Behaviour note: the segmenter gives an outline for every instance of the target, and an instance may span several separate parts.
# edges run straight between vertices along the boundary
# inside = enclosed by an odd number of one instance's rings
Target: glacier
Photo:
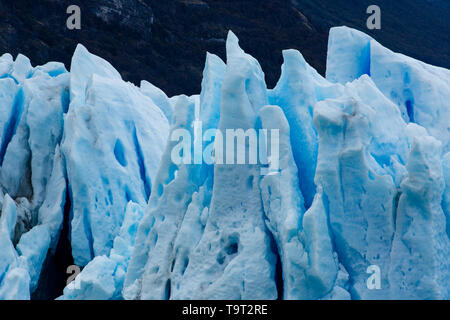
[[[347,27],[337,27],[330,29],[326,77],[322,77],[297,50],[284,50],[280,78],[274,89],[267,88],[260,62],[240,48],[238,38],[230,30],[226,43],[226,61],[207,52],[200,94],[169,97],[160,89],[144,79],[139,86],[126,82],[112,65],[80,45],[76,46],[69,72],[62,63],[52,62],[34,68],[27,56],[3,54],[0,58],[0,299],[29,299],[47,287],[42,283],[52,278],[52,259],[66,249],[81,272],[54,297],[61,300],[156,299],[246,300],[263,299],[310,300],[317,299],[450,299],[450,70],[439,68],[389,50],[368,35]],[[216,161],[230,150],[230,140],[223,139],[227,130],[257,131],[258,159],[271,160],[240,164]],[[236,146],[250,155],[252,140],[250,136]],[[278,157],[273,167],[274,146],[266,144],[275,138]],[[69,248],[59,245],[68,240]]]

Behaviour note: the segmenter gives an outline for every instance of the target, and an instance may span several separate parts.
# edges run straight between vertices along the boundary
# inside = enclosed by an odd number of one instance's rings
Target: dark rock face
[[[199,92],[206,50],[225,58],[224,40],[229,29],[233,30],[239,38],[243,49],[256,57],[261,63],[269,86],[274,86],[278,79],[282,62],[281,49],[292,48],[300,50],[310,64],[323,74],[325,70],[328,31],[331,26],[345,25],[359,29],[371,35],[386,46],[429,63],[449,68],[450,62],[450,5],[448,1],[434,0],[376,0],[382,11],[382,30],[369,31],[366,27],[366,8],[375,1],[369,0],[272,0],[268,1],[252,0],[43,0],[36,1],[20,0],[1,0],[0,5],[0,54],[8,52],[14,55],[22,53],[28,56],[34,65],[42,64],[48,61],[63,61],[69,69],[72,54],[77,43],[82,43],[92,52],[110,61],[126,79],[139,85],[140,79],[145,79],[160,87],[169,95],[184,93],[191,94]],[[66,29],[67,7],[73,4],[81,7],[81,30],[70,30]]]
[[[151,9],[149,5],[142,1],[136,0],[97,0],[95,1],[90,1],[85,4],[90,13],[101,19],[106,24],[118,24],[123,27],[130,29],[132,31],[142,35],[145,40],[150,40],[151,28],[154,17]]]

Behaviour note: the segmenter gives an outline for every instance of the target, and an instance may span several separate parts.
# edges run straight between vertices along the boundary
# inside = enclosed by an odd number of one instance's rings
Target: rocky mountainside
[[[35,66],[50,61],[63,61],[68,69],[70,60],[77,43],[81,43],[94,53],[103,57],[117,67],[124,79],[137,83],[144,78],[158,86],[170,95],[183,93],[194,94],[200,91],[201,76],[206,50],[225,58],[224,43],[228,30],[232,30],[241,40],[242,47],[259,60],[265,73],[268,86],[273,87],[279,77],[282,60],[281,49],[292,48],[300,50],[313,67],[324,75],[328,33],[329,28],[333,26],[346,25],[366,32],[366,8],[372,4],[378,4],[382,11],[382,29],[368,33],[394,50],[435,65],[450,67],[450,41],[448,31],[450,27],[450,5],[447,1],[415,0],[382,1],[364,0],[273,0],[269,1],[247,0],[95,0],[41,0],[37,1],[17,0],[1,0],[0,5],[0,53],[23,54],[29,57]],[[67,7],[73,3],[81,7],[81,30],[70,30],[66,29]]]

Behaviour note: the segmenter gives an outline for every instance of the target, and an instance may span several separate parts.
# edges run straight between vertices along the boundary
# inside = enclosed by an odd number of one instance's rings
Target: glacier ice
[[[125,209],[129,200],[143,205],[147,202],[152,186],[152,182],[167,138],[168,121],[160,109],[134,85],[122,81],[117,71],[105,61],[91,54],[79,44],[74,54],[71,70],[71,99],[68,112],[64,120],[64,134],[61,147],[66,163],[72,203],[71,242],[74,260],[77,265],[84,266],[96,256],[107,254],[112,247],[114,238],[118,233],[123,220]],[[102,166],[91,165],[95,163]]]
[[[444,152],[450,151],[450,93],[449,89],[450,81],[450,70],[429,65],[401,54],[395,53],[381,45],[369,36],[359,31],[345,27],[339,27],[330,29],[330,38],[328,46],[327,71],[327,80],[344,84],[354,80],[365,74],[369,75],[384,95],[397,104],[402,114],[403,119],[407,122],[414,122],[426,128],[430,134],[442,142]]]
[[[274,279],[276,258],[271,250],[271,240],[264,224],[263,215],[263,208],[259,193],[258,181],[260,172],[258,166],[250,164],[234,165],[217,163],[211,168],[213,181],[206,181],[213,184],[211,199],[205,209],[199,208],[204,226],[197,244],[190,249],[190,254],[185,257],[181,256],[180,264],[185,264],[180,271],[173,269],[182,276],[174,286],[174,299],[243,299],[276,298],[277,290]],[[230,31],[227,42],[227,63],[222,85],[222,91],[220,105],[220,116],[218,127],[222,133],[227,129],[241,128],[245,130],[256,126],[260,109],[268,103],[263,74],[258,62],[239,47],[237,37]],[[227,146],[223,143],[215,146],[217,159],[223,153]],[[252,266],[256,268],[255,272],[249,271]],[[198,196],[203,197],[200,189]],[[168,283],[172,286],[170,278]],[[178,263],[175,259],[174,266]]]
[[[33,68],[26,57],[19,55],[14,62],[7,54],[0,58],[4,73],[0,82],[2,112],[0,124],[2,125],[0,178],[2,191],[2,218],[13,225],[2,229],[2,251],[4,247],[8,256],[2,256],[1,289],[1,296],[6,299],[29,299],[32,293],[36,289],[43,264],[49,253],[56,248],[63,220],[62,212],[66,199],[65,193],[66,187],[65,171],[58,145],[62,135],[63,121],[63,113],[67,110],[69,75],[61,63],[49,63],[43,66]]]
[[[393,241],[391,255],[391,265],[388,275],[391,288],[391,298],[400,299],[448,299],[449,295],[450,283],[448,275],[450,271],[449,248],[449,242],[445,227],[446,223],[444,214],[441,205],[444,183],[441,156],[441,142],[430,136],[419,136],[414,138],[410,152],[407,166],[408,174],[401,185],[402,193],[400,197],[397,210],[396,231]]]
[[[160,89],[149,82],[143,80],[140,85],[140,89],[142,93],[150,98],[162,111],[166,117],[169,122],[171,121],[173,112],[173,107],[169,99],[165,93]]]
[[[282,66],[282,74],[275,88],[269,92],[269,99],[271,104],[280,106],[285,114],[289,123],[291,135],[291,143],[296,164],[299,172],[300,188],[305,198],[305,204],[307,208],[311,205],[315,192],[314,176],[316,166],[318,147],[318,140],[317,133],[313,124],[313,110],[316,103],[324,99],[337,97],[341,95],[342,91],[342,86],[336,85],[327,81],[308,65],[301,53],[296,50],[285,50],[283,53],[284,62]]]
[[[345,27],[330,29],[326,78],[317,73],[297,50],[284,50],[281,76],[274,89],[268,89],[259,62],[241,49],[237,37],[230,31],[226,43],[226,62],[207,52],[200,95],[168,97],[163,91],[145,80],[138,87],[124,80],[111,64],[78,45],[73,55],[70,73],[61,63],[53,62],[34,67],[26,56],[0,55],[0,299],[30,299],[40,288],[41,277],[59,250],[70,250],[75,264],[83,269],[57,299],[450,299],[450,71],[392,52],[362,32]],[[271,159],[275,153],[268,140],[277,136],[278,166],[265,162],[236,164],[220,161],[230,156],[226,130],[240,130],[256,133],[259,160]],[[251,136],[240,145],[250,153]],[[68,233],[69,249],[58,246]],[[380,279],[372,283],[372,270],[378,270]]]
[[[103,255],[95,257],[77,276],[75,280],[64,289],[64,294],[58,299],[65,300],[98,300],[119,299],[123,299],[122,292],[123,284],[127,270],[132,248],[134,244],[137,229],[143,215],[143,207],[131,201],[127,205],[124,219],[119,233],[114,239],[113,247],[109,255]]]
[[[141,248],[133,251],[125,283],[124,297],[128,298],[152,294],[155,299],[165,299],[166,279],[169,261],[172,254],[171,248],[180,219],[180,215],[184,215],[184,208],[188,205],[189,197],[194,191],[194,183],[188,177],[193,175],[185,165],[180,168],[171,162],[171,152],[176,142],[169,142],[162,157],[161,164],[155,180],[155,190],[150,197],[147,211],[138,229],[135,248]],[[189,128],[189,118],[194,112],[195,102],[187,97],[182,95],[178,100],[175,110],[171,134],[180,127]],[[145,281],[152,284],[148,290],[143,288]],[[140,277],[147,275],[145,280]]]
[[[289,125],[281,109],[275,106],[266,106],[260,111],[263,128],[280,130],[280,174],[265,175],[260,181],[261,195],[263,200],[267,226],[274,237],[280,257],[283,273],[283,299],[316,299],[321,298],[332,289],[338,270],[338,266],[334,256],[323,200],[320,189],[316,195],[311,207],[305,212],[303,198],[298,185],[297,171],[291,150]]]
[[[186,164],[179,167],[172,163],[171,154],[176,141],[168,144],[158,175],[158,193],[151,196],[147,213],[139,229],[134,252],[130,264],[124,291],[126,298],[157,299],[175,298],[180,299],[231,299],[264,297],[268,294],[276,298],[276,287],[272,278],[274,258],[269,250],[269,242],[264,227],[258,187],[256,183],[258,174],[257,169],[248,166],[216,165],[211,168]],[[197,115],[195,101],[186,97],[177,98],[172,133],[179,128],[189,128],[194,136],[193,125],[200,115],[208,117],[202,123],[206,130],[218,124],[219,128],[233,127],[238,120],[248,128],[255,126],[258,111],[251,108],[259,108],[268,102],[262,72],[257,61],[243,52],[238,46],[236,37],[230,32],[227,47],[227,66],[216,56],[208,55]],[[246,275],[245,266],[253,259],[259,266],[260,273]],[[181,241],[189,236],[191,229],[199,230],[195,240]],[[247,102],[247,108],[241,111],[245,114],[235,117],[241,105],[235,101]],[[226,206],[233,203],[226,197],[241,197],[235,208]],[[228,185],[230,174],[237,178],[233,185]],[[233,90],[237,83],[241,84],[238,95]],[[212,178],[215,186],[222,185],[210,192]],[[221,90],[222,94],[218,96],[210,93]]]
[[[442,206],[444,213],[446,217],[446,231],[449,238],[450,238],[450,152],[443,157],[443,171],[445,187],[443,198]]]

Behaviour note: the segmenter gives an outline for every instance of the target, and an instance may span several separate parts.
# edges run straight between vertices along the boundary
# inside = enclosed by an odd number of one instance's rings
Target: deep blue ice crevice
[[[304,299],[317,299],[322,298],[333,289],[338,270],[338,266],[334,256],[333,248],[328,228],[327,217],[320,191],[316,196],[309,210],[305,212],[302,195],[298,186],[298,177],[297,170],[291,150],[289,125],[281,109],[275,106],[265,106],[260,113],[263,128],[269,130],[280,129],[280,141],[279,145],[280,159],[280,172],[262,177],[260,185],[267,225],[275,240],[281,260],[283,281],[283,299],[293,300]]]
[[[70,75],[70,107],[65,119],[62,149],[67,166],[67,173],[73,196],[72,202],[73,214],[71,233],[72,252],[77,265],[84,266],[97,255],[108,255],[119,232],[125,215],[127,205],[130,200],[140,205],[146,204],[151,191],[152,181],[155,177],[166,142],[169,128],[167,118],[151,99],[142,93],[140,89],[129,83],[122,81],[117,71],[106,61],[89,53],[81,44],[74,53]],[[95,166],[94,163],[101,163],[103,166]]]
[[[169,141],[161,160],[161,165],[155,180],[155,188],[162,188],[162,193],[155,192],[150,196],[149,203],[136,237],[136,245],[131,258],[123,292],[124,297],[128,299],[168,299],[166,285],[170,279],[170,267],[173,257],[173,244],[193,194],[199,188],[191,178],[194,165],[182,163],[178,165],[176,177],[172,172],[173,162],[172,154],[174,149],[180,142],[177,140]],[[179,128],[189,130],[193,136],[191,124],[194,120],[195,112],[195,103],[193,99],[182,95],[178,100],[175,110],[170,136],[177,133]],[[188,140],[188,150],[184,150],[184,154],[192,153],[192,143]]]
[[[278,294],[275,281],[276,257],[271,248],[271,237],[265,225],[263,205],[261,200],[259,186],[260,166],[251,164],[235,165],[215,163],[214,168],[214,183],[210,206],[202,211],[208,218],[200,239],[189,257],[189,261],[176,295],[177,299],[259,299],[276,299]],[[227,41],[227,61],[226,72],[222,87],[219,127],[222,133],[227,129],[254,129],[257,124],[259,110],[268,104],[267,90],[264,81],[264,75],[257,61],[242,50],[235,35],[230,32]],[[253,176],[253,183],[248,184]]]
[[[317,71],[307,64],[301,53],[296,50],[284,50],[283,55],[284,61],[281,76],[275,88],[269,92],[269,97],[270,103],[281,107],[289,123],[291,135],[291,142],[294,158],[298,169],[299,181],[299,186],[305,200],[305,206],[307,210],[311,205],[316,191],[316,187],[314,183],[314,178],[317,162],[318,142],[317,133],[313,123],[313,110],[317,102],[329,98],[334,98],[340,96],[343,90],[342,86],[330,83],[317,73]]]
[[[122,292],[123,285],[128,267],[129,261],[134,244],[138,226],[142,219],[144,212],[144,207],[130,201],[127,206],[123,222],[119,234],[115,237],[113,246],[109,255],[96,256],[69,285],[65,287],[63,295],[57,299],[66,300],[102,300],[123,299]]]
[[[446,229],[447,235],[450,240],[450,152],[448,152],[443,158],[443,173],[445,184],[445,188],[443,196],[442,205],[443,210],[446,217]]]
[[[22,88],[19,88],[18,90],[12,106],[11,116],[4,128],[2,136],[2,140],[0,148],[0,166],[2,166],[6,152],[8,146],[16,132],[18,124],[21,118],[23,110],[24,104],[24,97]]]
[[[150,179],[147,173],[147,170],[145,166],[144,158],[140,143],[139,142],[137,134],[137,130],[135,126],[133,128],[133,141],[136,154],[137,161],[139,168],[140,177],[142,181],[144,186],[146,199],[148,200],[151,192],[151,184]]]

